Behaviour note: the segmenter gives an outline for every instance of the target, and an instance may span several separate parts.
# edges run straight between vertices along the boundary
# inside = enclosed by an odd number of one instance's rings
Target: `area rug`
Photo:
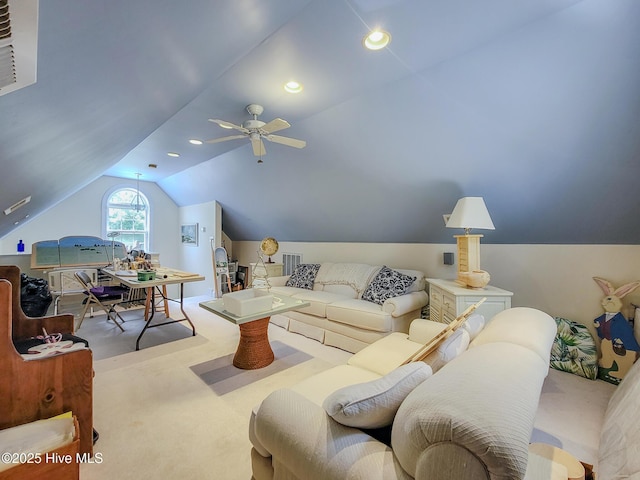
[[[271,345],[275,356],[274,362],[263,368],[252,370],[243,370],[232,365],[234,354],[223,356],[197,365],[191,366],[191,370],[197,375],[215,392],[219,395],[223,395],[301,363],[308,361],[313,357],[279,341],[272,341]]]
[[[121,312],[120,313],[125,320],[123,324],[124,332],[119,329],[112,321],[106,321],[106,314],[97,314],[92,317],[86,316],[80,328],[76,330],[76,335],[87,340],[93,353],[94,360],[99,360],[136,351],[136,341],[145,324],[143,317],[143,308]],[[193,333],[187,321],[147,329],[140,341],[140,350],[191,337]],[[165,322],[166,319],[163,314],[156,314],[158,318],[153,320],[151,324]]]

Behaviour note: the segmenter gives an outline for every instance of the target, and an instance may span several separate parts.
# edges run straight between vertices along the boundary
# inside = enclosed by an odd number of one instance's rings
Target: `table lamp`
[[[495,228],[482,197],[465,197],[458,200],[455,207],[446,224],[446,228],[464,228],[464,235],[453,235],[457,239],[458,257],[458,267],[457,282],[463,285],[478,288],[484,287],[489,281],[489,274],[480,269],[480,238],[484,236],[480,234],[471,234],[471,229],[485,229],[494,230]]]

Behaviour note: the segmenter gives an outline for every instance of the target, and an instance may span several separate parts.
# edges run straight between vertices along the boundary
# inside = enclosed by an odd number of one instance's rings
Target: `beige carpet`
[[[273,390],[291,385],[315,373],[345,362],[350,354],[273,326],[269,330],[270,338],[282,357],[290,358],[288,363],[249,378],[227,373],[233,384],[217,391],[213,385],[220,382],[206,375],[230,359],[237,345],[239,333],[236,326],[200,308],[198,302],[209,298],[186,299],[185,308],[196,326],[197,336],[187,336],[153,346],[145,347],[146,332],[141,343],[142,350],[122,353],[109,334],[129,343],[130,335],[121,335],[98,316],[86,320],[78,334],[88,339],[91,345],[101,352],[101,359],[94,360],[94,424],[101,437],[94,447],[98,463],[81,465],[82,480],[171,479],[251,479],[251,471],[248,426],[251,409]],[[114,355],[108,354],[108,344],[118,353]],[[124,328],[133,327],[133,321],[128,321]],[[101,323],[107,327],[94,328]],[[185,334],[177,330],[176,335]]]
[[[136,341],[145,324],[143,316],[144,310],[140,308],[123,310],[119,312],[121,316],[125,321],[122,325],[125,330],[121,331],[112,321],[106,321],[106,314],[96,314],[92,317],[87,316],[76,333],[81,337],[92,340],[90,344],[94,360],[99,360],[135,351]],[[160,326],[148,328],[140,340],[140,348],[142,349],[181,339],[188,338],[194,334],[187,321]],[[162,312],[152,318],[151,325],[168,321]],[[183,318],[176,303],[176,309],[170,309],[174,318]],[[76,317],[76,326],[80,319]]]

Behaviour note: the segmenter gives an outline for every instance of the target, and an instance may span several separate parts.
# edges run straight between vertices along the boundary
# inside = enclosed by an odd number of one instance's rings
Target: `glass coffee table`
[[[274,296],[272,309],[244,316],[237,316],[225,310],[222,298],[213,301],[199,302],[199,306],[239,326],[240,332],[240,340],[233,361],[233,365],[242,369],[258,369],[270,365],[274,360],[274,354],[268,338],[268,328],[270,316],[291,310],[309,306],[309,302],[286,297]]]

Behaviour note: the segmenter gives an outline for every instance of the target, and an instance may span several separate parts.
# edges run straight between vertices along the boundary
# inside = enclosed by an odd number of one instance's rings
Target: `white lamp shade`
[[[482,197],[465,197],[458,200],[456,205],[446,225],[447,228],[480,229],[485,229],[494,230],[495,228]]]

